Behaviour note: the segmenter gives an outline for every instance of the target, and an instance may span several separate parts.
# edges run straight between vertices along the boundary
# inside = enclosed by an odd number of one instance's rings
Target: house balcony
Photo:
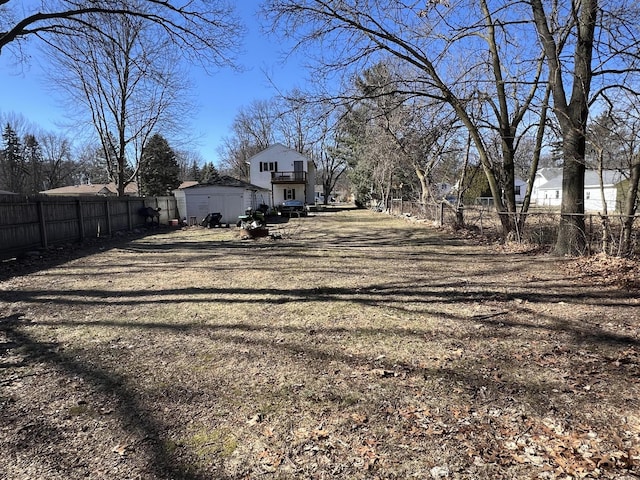
[[[271,172],[271,184],[307,184],[307,172],[303,171],[280,171],[278,172]]]

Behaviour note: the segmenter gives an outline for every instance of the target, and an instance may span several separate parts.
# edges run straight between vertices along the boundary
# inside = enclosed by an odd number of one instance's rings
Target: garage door
[[[244,208],[243,193],[226,193],[222,194],[217,194],[209,196],[209,212],[220,212],[222,215],[222,222],[225,223],[235,224],[238,220],[239,216],[244,214]]]

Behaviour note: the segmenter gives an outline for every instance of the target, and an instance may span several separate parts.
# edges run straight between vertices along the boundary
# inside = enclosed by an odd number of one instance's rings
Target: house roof
[[[199,182],[195,181],[184,181],[176,188],[178,189],[182,189],[191,187],[195,185],[198,185]]]
[[[613,186],[625,180],[626,178],[624,173],[618,170],[603,170],[603,186]],[[585,173],[584,182],[585,188],[599,188],[600,184],[599,175],[598,171],[594,170],[587,170]],[[538,188],[541,189],[557,190],[562,188],[563,175],[553,178]]]
[[[82,195],[117,195],[118,191],[114,182],[106,184],[88,184],[68,186],[42,191],[39,193],[49,195],[69,195],[73,196]],[[136,184],[132,182],[125,186],[125,195],[137,195],[138,191]]]
[[[242,188],[249,190],[269,190],[264,188],[230,176],[222,175],[207,182],[200,183],[191,181],[182,183],[178,188],[183,190],[207,187],[212,186],[220,186]]]
[[[550,180],[558,177],[562,177],[563,169],[558,167],[544,167],[537,170],[536,176],[542,179]]]
[[[561,176],[550,179],[542,185],[537,188],[540,190],[546,190],[544,189],[553,190],[557,190],[562,188],[562,185],[563,177]]]
[[[603,186],[611,186],[616,185],[627,178],[625,176],[622,171],[616,170],[603,170]],[[599,173],[594,170],[587,170],[585,173],[585,187],[600,187]]]
[[[0,195],[18,195],[14,192],[7,191],[3,190],[0,190]]]

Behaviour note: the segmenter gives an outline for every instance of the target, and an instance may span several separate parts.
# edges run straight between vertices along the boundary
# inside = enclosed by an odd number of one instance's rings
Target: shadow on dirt
[[[0,369],[40,364],[70,378],[78,377],[88,384],[92,394],[105,398],[115,398],[115,408],[113,413],[122,427],[138,440],[135,450],[144,451],[148,457],[146,469],[151,471],[155,478],[190,480],[205,480],[211,478],[210,473],[206,475],[199,474],[191,463],[182,463],[171,450],[164,438],[165,427],[154,419],[154,412],[143,408],[137,398],[137,391],[128,385],[126,381],[117,374],[84,361],[80,356],[65,353],[63,348],[56,344],[42,342],[24,332],[21,327],[30,324],[21,320],[22,314],[18,313],[0,319],[0,331],[5,338],[0,354],[4,356],[11,350],[17,351],[22,358],[19,364],[3,361],[0,365]],[[69,433],[57,431],[54,425],[45,424],[42,415],[31,416],[28,427],[29,435],[25,441],[34,443],[18,444],[11,447],[15,449],[38,450],[42,444],[55,443]],[[67,473],[70,478],[77,478],[77,468],[67,462],[63,452],[58,459],[55,469],[57,473]],[[16,379],[9,379],[1,382],[0,386],[11,383]],[[223,480],[227,477],[221,472],[215,477]],[[12,419],[4,417],[0,425]],[[3,453],[11,456],[11,451]],[[11,427],[10,423],[3,427]]]

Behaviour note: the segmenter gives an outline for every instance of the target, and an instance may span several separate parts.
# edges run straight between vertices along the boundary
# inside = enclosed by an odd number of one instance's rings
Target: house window
[[[294,200],[295,198],[295,189],[285,189],[285,196],[284,194],[285,200]]]
[[[514,187],[515,193],[515,195],[519,195],[521,194],[520,190],[521,186],[519,185],[518,185]]]
[[[278,170],[278,162],[260,162],[259,165],[260,169],[260,172],[277,172]]]
[[[558,199],[559,199],[559,191],[555,191],[555,198]]]
[[[590,191],[586,191],[585,193],[585,197],[588,201],[590,198],[590,193],[591,193]]]

